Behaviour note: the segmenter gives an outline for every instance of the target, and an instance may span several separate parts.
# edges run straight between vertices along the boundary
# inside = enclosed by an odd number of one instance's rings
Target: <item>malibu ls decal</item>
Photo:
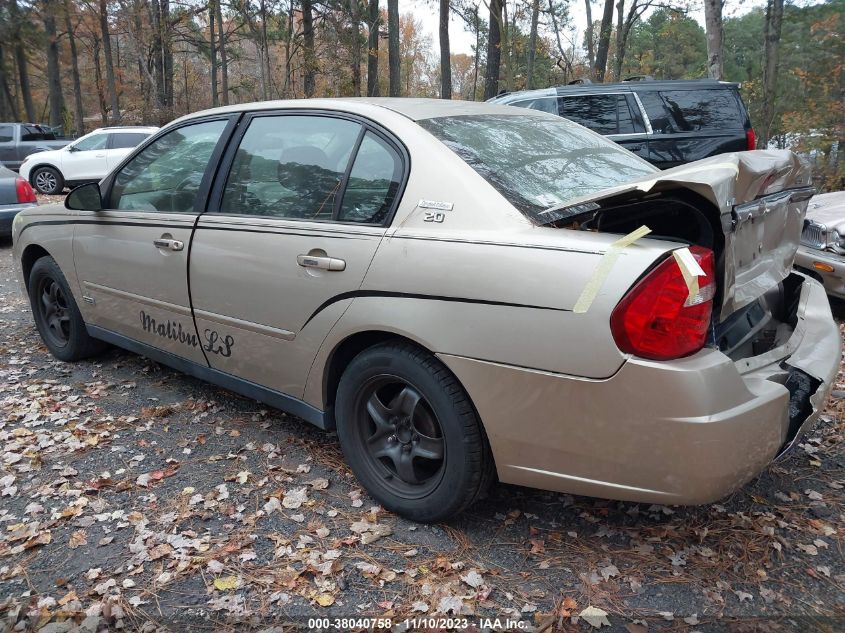
[[[174,320],[158,321],[141,309],[140,314],[141,327],[144,331],[155,334],[162,338],[175,341],[193,348],[200,346],[200,342],[193,328],[183,328],[182,324]],[[231,356],[235,340],[231,335],[221,336],[217,331],[207,328],[203,332],[204,343],[200,347],[207,352],[226,357]]]

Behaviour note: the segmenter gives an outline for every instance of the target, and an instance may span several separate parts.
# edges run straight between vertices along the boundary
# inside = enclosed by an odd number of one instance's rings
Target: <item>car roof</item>
[[[502,114],[514,116],[513,107],[484,102],[417,98],[359,97],[355,98],[303,99],[267,101],[238,104],[201,111],[184,116],[175,121],[183,121],[215,114],[297,108],[343,110],[364,114],[376,115],[380,109],[387,109],[414,121],[442,117],[487,114]],[[527,111],[531,115],[543,117],[548,116],[541,112]]]
[[[118,131],[135,132],[156,131],[160,128],[153,126],[108,126],[94,129],[92,132],[113,132]]]
[[[569,94],[582,94],[616,92],[646,92],[664,90],[728,89],[734,90],[739,88],[741,84],[710,79],[696,79],[694,80],[641,80],[605,83],[571,84],[540,89],[509,92],[501,93],[489,101],[491,102],[510,101],[514,99],[535,96],[561,96]]]

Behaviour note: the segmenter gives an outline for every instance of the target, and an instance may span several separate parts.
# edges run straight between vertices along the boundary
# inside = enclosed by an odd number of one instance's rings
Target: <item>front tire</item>
[[[89,336],[83,319],[65,278],[58,265],[52,257],[45,256],[35,262],[29,276],[28,292],[36,326],[43,341],[53,356],[67,362],[80,360],[97,354],[105,348],[105,343]]]
[[[32,184],[39,193],[50,195],[56,195],[61,194],[65,185],[63,176],[56,168],[46,166],[37,168],[31,175]]]
[[[412,520],[423,522],[442,521],[462,511],[485,493],[493,478],[493,461],[485,434],[468,396],[451,372],[433,356],[411,344],[397,342],[377,345],[362,352],[352,360],[340,380],[336,401],[337,432],[344,455],[354,474],[371,495],[385,508]]]

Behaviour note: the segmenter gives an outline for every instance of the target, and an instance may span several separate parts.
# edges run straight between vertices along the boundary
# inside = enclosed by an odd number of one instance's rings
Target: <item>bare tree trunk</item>
[[[6,71],[5,52],[2,45],[0,45],[0,91],[3,91],[0,95],[0,118],[7,121],[7,107],[13,121],[19,121],[19,116],[16,101],[13,97],[10,89],[9,82]]]
[[[472,100],[475,101],[477,97],[478,80],[479,70],[479,60],[481,43],[480,30],[480,18],[478,5],[476,5],[474,11],[474,26],[476,37],[476,43],[474,59],[474,72],[473,81]]]
[[[586,18],[587,22],[586,31],[587,48],[590,73],[593,74],[595,66],[595,57],[594,28],[592,16],[591,0],[585,0]]]
[[[20,28],[22,21],[16,0],[11,0],[10,9],[10,15],[13,22],[15,44],[14,48],[20,86],[26,117],[29,122],[36,122],[36,114],[30,84],[26,52],[24,47]]]
[[[216,9],[214,5],[218,0],[210,0],[208,8],[208,14],[210,37],[209,36],[210,50],[210,75],[211,87],[212,107],[219,107],[219,100],[217,86],[217,55],[216,46],[215,27]]]
[[[485,76],[484,100],[495,97],[498,92],[499,79],[501,56],[501,27],[503,19],[503,11],[502,0],[490,0],[490,9],[489,32],[487,51],[487,60]]]
[[[266,0],[261,0],[260,4],[261,26],[262,53],[261,58],[261,62],[265,77],[266,77],[265,90],[263,97],[264,100],[269,99],[272,93],[272,78],[270,65],[269,46],[269,42],[267,34],[267,19]]]
[[[513,87],[513,66],[512,43],[511,33],[516,31],[509,22],[507,0],[501,0],[503,14],[501,25],[501,44],[500,48],[504,55],[505,79],[505,85],[504,90],[511,91]],[[513,15],[514,21],[516,12],[514,7]]]
[[[616,7],[617,13],[616,34],[616,47],[614,63],[614,77],[615,81],[621,81],[622,67],[624,59],[624,8],[625,0],[618,0]]]
[[[379,0],[369,0],[368,9],[368,53],[367,76],[367,96],[379,96],[380,92],[378,74],[379,23],[380,25]]]
[[[614,5],[613,0],[605,0],[603,15],[600,28],[598,47],[596,53],[595,68],[594,68],[596,80],[604,83],[607,64],[613,19],[613,11]]]
[[[352,21],[352,56],[351,65],[353,89],[353,96],[357,97],[361,96],[362,77],[361,76],[361,64],[362,60],[360,24],[361,23],[360,12],[360,8],[358,0],[349,0],[351,23]]]
[[[757,137],[759,148],[765,149],[772,134],[772,128],[774,124],[775,106],[779,61],[779,44],[784,7],[784,0],[768,0],[766,9],[763,78],[763,98],[761,123]]]
[[[78,59],[78,54],[71,16],[71,7],[70,0],[64,0],[65,27],[68,35],[71,55],[72,76],[74,97],[74,119],[75,133],[82,136],[85,133],[84,126],[84,117]]]
[[[722,18],[723,0],[704,0],[705,24],[707,42],[708,64],[708,76],[717,80],[721,80],[723,75],[723,27]]]
[[[107,125],[107,111],[106,98],[103,86],[101,65],[100,62],[100,54],[101,40],[95,36],[93,42],[93,58],[95,70],[95,83],[98,99],[98,105],[100,110],[101,120],[103,125]]]
[[[222,14],[222,0],[215,0],[216,10],[216,19],[218,32],[220,59],[221,83],[220,89],[221,91],[221,102],[224,106],[229,104],[228,73],[228,60],[226,46],[226,34]]]
[[[533,86],[533,80],[537,40],[540,2],[537,0],[532,0],[531,11],[531,22],[527,58],[526,88],[530,90]]]
[[[553,0],[549,0],[549,13],[551,17],[553,29],[559,54],[565,63],[564,72],[564,83],[566,83],[570,72],[573,72],[572,63],[572,58],[574,57],[574,53],[567,55],[562,43],[560,35],[560,32]],[[559,60],[556,66],[560,67]]]
[[[111,40],[109,32],[107,4],[107,0],[100,0],[99,4],[100,12],[99,18],[102,35],[103,49],[106,67],[106,75],[110,97],[111,111],[111,120],[112,124],[117,124],[120,120],[119,96],[117,91],[111,47]]]
[[[450,0],[440,0],[439,29],[440,55],[441,83],[441,99],[451,99],[452,95],[451,60],[449,32]]]
[[[306,98],[310,98],[314,96],[315,90],[315,78],[316,66],[314,42],[313,17],[313,10],[311,0],[301,0],[303,29],[304,83],[304,93]]]
[[[387,0],[388,24],[388,54],[389,76],[389,96],[396,97],[400,96],[400,46],[399,19],[398,0]]]
[[[47,39],[47,76],[49,100],[49,126],[54,127],[62,126],[63,121],[62,112],[63,100],[60,75],[58,41],[57,40],[56,17],[54,13],[55,5],[47,1],[42,7],[42,19]]]

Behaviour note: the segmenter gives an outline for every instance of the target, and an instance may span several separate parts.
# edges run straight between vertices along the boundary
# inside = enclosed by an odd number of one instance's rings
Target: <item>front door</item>
[[[227,178],[221,178],[207,213],[200,217],[192,246],[190,276],[194,316],[211,367],[295,397],[301,397],[308,370],[325,336],[349,304],[352,294],[360,287],[397,201],[404,163],[397,145],[381,132],[356,119],[328,113],[275,113],[249,116],[239,141],[233,142],[224,165],[230,164]]]
[[[74,258],[83,301],[81,307],[87,323],[205,365],[204,357],[191,315],[187,281],[189,245],[194,223],[206,200],[217,148],[227,134],[228,118],[218,118],[181,126],[166,133],[146,147],[104,184],[104,212],[81,212],[74,228]]]
[[[99,180],[107,171],[107,147],[109,139],[109,133],[102,132],[90,135],[66,147],[61,154],[61,169],[66,181]]]

